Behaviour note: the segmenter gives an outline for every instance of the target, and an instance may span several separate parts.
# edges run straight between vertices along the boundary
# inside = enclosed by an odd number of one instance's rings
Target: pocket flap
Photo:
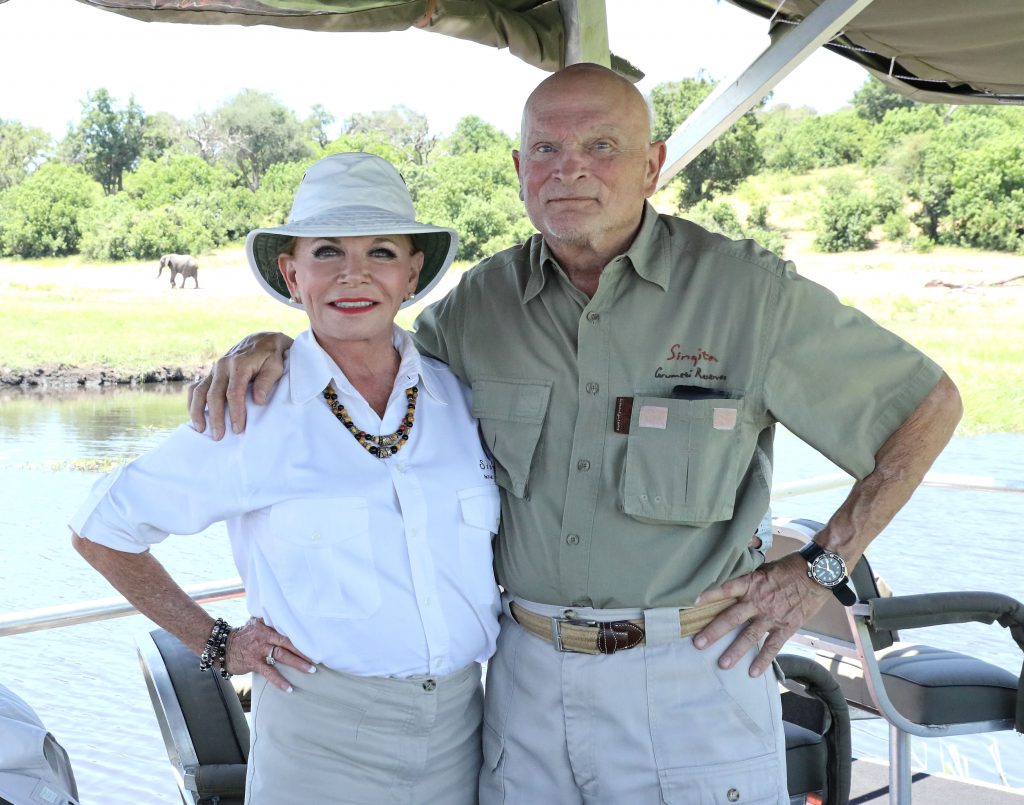
[[[497,487],[493,485],[489,485],[458,490],[462,519],[467,525],[485,530],[491,533],[497,533],[500,517],[500,499]]]
[[[472,384],[473,399],[472,412],[475,417],[483,419],[488,418],[539,425],[543,422],[549,399],[551,387],[551,381],[517,380],[509,380],[497,378],[486,379],[476,378]]]

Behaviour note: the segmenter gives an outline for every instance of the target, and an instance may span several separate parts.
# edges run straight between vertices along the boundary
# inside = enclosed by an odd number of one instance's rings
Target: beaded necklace
[[[394,433],[386,435],[374,435],[366,433],[355,426],[345,407],[341,404],[335,391],[328,385],[322,392],[323,396],[334,415],[356,439],[359,444],[371,454],[381,459],[386,459],[398,452],[407,441],[413,424],[418,390],[416,385],[406,390],[407,412],[399,427]]]

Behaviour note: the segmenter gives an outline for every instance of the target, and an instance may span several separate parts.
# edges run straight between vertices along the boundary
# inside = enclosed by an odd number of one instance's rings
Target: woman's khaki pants
[[[326,805],[336,803],[431,805],[475,805],[481,757],[482,692],[479,665],[475,663],[449,676],[402,679],[354,676],[319,666],[313,675],[278,665],[294,689],[286,694],[259,676],[254,681],[251,715],[251,743],[247,775],[246,798],[247,805]]]

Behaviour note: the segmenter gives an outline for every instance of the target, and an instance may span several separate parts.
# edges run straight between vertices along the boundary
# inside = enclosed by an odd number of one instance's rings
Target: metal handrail
[[[122,597],[111,597],[49,607],[27,610],[0,617],[0,637],[94,622],[137,614],[138,610]],[[245,591],[240,578],[229,579],[184,586],[184,591],[198,603],[210,603],[244,596]]]
[[[1024,493],[1024,481],[1008,479],[999,479],[989,476],[941,473],[927,473],[919,486],[938,488],[950,488],[968,491],[977,491],[1015,493]],[[833,474],[772,486],[771,497],[773,501],[799,495],[852,485],[856,479],[846,474]]]
[[[137,610],[122,597],[113,597],[23,611],[0,617],[0,637],[93,622],[138,614]],[[1024,481],[994,479],[993,477],[939,473],[928,473],[920,486],[993,492],[1024,493]],[[855,480],[847,474],[834,474],[778,485],[772,488],[771,498],[775,500],[851,485]],[[239,578],[234,578],[186,586],[183,590],[198,603],[210,603],[244,596],[244,588]]]

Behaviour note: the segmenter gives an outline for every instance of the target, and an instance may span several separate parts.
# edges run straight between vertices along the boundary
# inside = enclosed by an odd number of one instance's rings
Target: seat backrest
[[[773,543],[767,553],[766,560],[776,560],[799,549],[825,526],[822,522],[806,519],[774,518],[772,527]],[[852,647],[854,643],[851,627],[846,608],[831,595],[820,610],[804,625],[803,630],[825,637],[835,642]],[[859,601],[879,597],[880,593],[873,573],[866,557],[862,557],[850,573],[850,580]],[[872,645],[876,651],[891,646],[898,636],[895,632],[884,630],[871,630]]]
[[[223,803],[238,801],[244,796],[245,768],[248,759],[249,729],[242,706],[230,682],[213,669],[200,671],[197,656],[173,636],[160,628],[139,636],[137,641],[139,657],[169,757],[179,779],[182,796],[195,802],[205,802],[211,799]],[[193,778],[190,783],[186,778],[190,773]]]

